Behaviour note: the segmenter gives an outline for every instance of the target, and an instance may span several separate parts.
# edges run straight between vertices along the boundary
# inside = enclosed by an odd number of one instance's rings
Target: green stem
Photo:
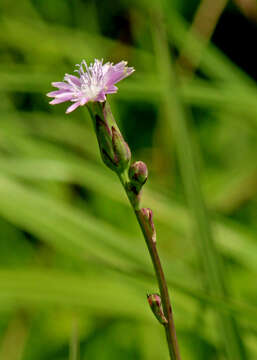
[[[144,236],[149,253],[151,257],[152,262],[155,272],[161,296],[164,314],[167,320],[168,320],[167,324],[164,324],[167,342],[169,350],[170,358],[172,360],[179,360],[181,359],[177,340],[175,327],[170,299],[166,279],[163,270],[159,255],[157,250],[156,243],[152,241],[152,234],[150,234],[148,229],[140,216],[140,210],[135,209],[135,207],[127,190],[126,184],[128,180],[127,178],[127,174],[123,172],[119,177],[122,184],[126,192],[131,205],[135,213],[136,217],[141,229]]]
[[[111,166],[103,159],[104,163],[114,171],[117,173],[127,195],[143,234],[149,251],[155,272],[159,287],[164,314],[168,322],[164,324],[166,336],[170,357],[171,360],[180,360],[180,357],[175,328],[172,311],[168,290],[167,284],[162,267],[156,246],[156,242],[154,241],[148,225],[144,220],[139,206],[139,202],[135,200],[135,194],[130,191],[128,186],[129,182],[128,169],[129,161],[123,169],[113,166]],[[119,133],[119,130],[111,112],[109,104],[107,102],[103,104],[94,103],[88,104],[88,109],[91,116],[98,139],[99,146],[101,151],[102,148],[111,154],[111,150],[109,148],[112,142],[106,142],[112,134],[107,130],[100,137],[96,124],[98,118],[100,117],[106,128],[110,129],[111,127],[115,127]],[[118,150],[113,148],[112,150]]]

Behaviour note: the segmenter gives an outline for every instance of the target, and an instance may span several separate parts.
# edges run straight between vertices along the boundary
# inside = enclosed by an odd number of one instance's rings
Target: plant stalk
[[[148,250],[150,254],[158,283],[161,297],[161,302],[166,322],[162,324],[165,328],[166,337],[171,360],[180,360],[180,357],[175,328],[171,304],[169,296],[167,284],[156,245],[154,224],[151,219],[145,220],[142,210],[152,210],[148,209],[140,209],[140,189],[139,193],[132,190],[130,186],[131,184],[128,173],[130,162],[131,153],[120,132],[113,116],[108,101],[102,104],[96,103],[92,103],[88,105],[88,109],[93,122],[97,138],[102,159],[106,166],[113,170],[117,174],[126,193],[130,203],[133,209],[145,239]],[[116,134],[120,134],[117,138]]]
[[[127,190],[126,185],[126,174],[121,174],[119,177],[124,189],[126,192],[131,205],[134,211],[144,237],[152,262],[158,283],[159,288],[163,307],[164,314],[167,320],[167,324],[163,324],[165,330],[168,347],[171,360],[181,360],[177,339],[172,309],[166,280],[156,245],[156,242],[153,242],[152,238],[152,234],[150,234],[148,229],[140,216],[140,211],[136,209],[132,202]]]

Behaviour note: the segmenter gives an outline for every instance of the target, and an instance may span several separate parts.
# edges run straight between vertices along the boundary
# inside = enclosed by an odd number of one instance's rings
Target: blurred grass
[[[227,290],[227,286],[224,280],[224,269],[213,241],[213,237],[208,215],[203,198],[195,164],[195,160],[193,150],[187,125],[185,113],[175,90],[176,86],[176,80],[172,62],[170,58],[168,43],[165,29],[161,22],[164,15],[161,9],[156,20],[152,19],[153,23],[153,34],[156,51],[156,57],[158,60],[158,54],[162,54],[158,61],[158,65],[160,76],[160,80],[165,84],[163,92],[163,105],[165,109],[166,120],[166,129],[173,131],[177,149],[179,165],[189,206],[193,214],[195,235],[197,242],[202,269],[204,273],[202,280],[208,292],[226,298]],[[246,355],[245,351],[235,318],[231,316],[227,316],[219,313],[217,318],[220,328],[221,336],[226,352],[228,358],[232,360],[236,358],[241,359],[245,359]]]
[[[0,64],[1,119],[0,124],[0,262],[0,356],[6,360],[55,359],[68,359],[75,318],[78,322],[80,359],[167,359],[167,350],[161,329],[152,317],[145,300],[145,293],[157,290],[151,266],[137,225],[115,176],[101,164],[96,142],[88,116],[83,108],[68,116],[64,116],[64,106],[50,107],[45,96],[51,82],[59,79],[83,58],[90,61],[96,57],[115,61],[125,59],[138,70],[133,76],[119,85],[120,91],[110,99],[116,117],[130,143],[134,158],[146,161],[150,171],[149,183],[145,188],[143,204],[153,208],[158,232],[158,243],[171,290],[179,341],[183,359],[227,359],[215,318],[217,311],[225,318],[234,316],[249,359],[257,358],[257,317],[255,284],[257,268],[257,206],[256,83],[211,43],[203,50],[199,71],[190,82],[183,79],[175,85],[166,81],[170,65],[161,66],[163,81],[159,78],[158,61],[164,60],[163,48],[156,51],[151,31],[151,18],[146,15],[157,3],[119,1],[115,7],[103,2],[101,7],[90,1],[74,0],[70,2],[24,0],[15,7],[7,0],[0,2],[1,43]],[[226,296],[215,289],[206,291],[199,253],[195,245],[199,235],[194,229],[194,212],[188,209],[174,144],[186,152],[184,140],[174,130],[176,112],[170,101],[173,91],[177,93],[178,101],[193,111],[189,132],[193,146],[187,156],[189,161],[194,152],[203,193],[211,222],[213,240],[227,271],[220,273],[227,285]],[[165,14],[168,44],[179,54],[187,37],[189,26],[176,9],[169,7]],[[191,37],[188,58],[198,56],[200,38]],[[166,96],[169,117],[164,117],[162,100],[168,85]],[[240,359],[240,352],[233,353],[236,344],[227,339],[235,360]],[[18,342],[17,351],[13,351],[13,338]],[[200,211],[201,204],[196,204],[195,211]],[[188,166],[185,155],[181,163]],[[207,253],[212,257],[214,251],[210,248]],[[209,256],[206,263],[207,272],[210,264]],[[184,180],[190,181],[189,172]],[[149,128],[150,137],[145,136]]]

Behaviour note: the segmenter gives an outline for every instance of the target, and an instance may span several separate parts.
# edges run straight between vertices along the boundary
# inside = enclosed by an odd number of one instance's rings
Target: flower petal
[[[66,113],[67,114],[73,111],[79,106],[80,106],[80,102],[76,102],[74,103],[70,106],[67,108]]]
[[[63,91],[58,94],[54,96],[57,98],[69,97],[71,98],[73,97],[73,93],[71,91],[67,91],[63,92]]]
[[[79,78],[73,75],[67,74],[65,74],[64,80],[68,82],[69,84],[79,86],[79,87],[81,86],[81,82]]]
[[[71,100],[71,96],[65,96],[67,97],[60,98],[56,98],[53,100],[48,103],[52,105],[53,105],[57,104]]]
[[[112,86],[109,86],[107,90],[104,92],[107,94],[116,93],[118,89],[115,85],[110,85]]]
[[[80,101],[80,106],[82,106],[86,104],[89,100],[87,97],[83,97]]]
[[[120,81],[134,72],[134,68],[130,67],[121,68],[121,65],[120,67],[115,69],[113,68],[108,71],[105,76],[105,83],[108,87]]]
[[[63,96],[64,95],[71,94],[71,92],[70,92],[65,89],[61,89],[59,90],[53,91],[46,94],[49,97],[56,97],[58,98]]]
[[[112,68],[112,64],[109,62],[105,63],[102,67],[102,71],[103,75],[105,75],[109,69],[111,66]]]
[[[99,102],[103,102],[107,100],[106,99],[105,92],[103,91],[101,92],[100,92],[94,100],[95,101]]]
[[[125,68],[127,64],[127,61],[121,61],[115,65],[113,65],[113,69],[117,71],[123,71]]]
[[[70,88],[70,85],[65,82],[53,82],[51,83],[53,87],[56,87],[60,89],[66,89]]]

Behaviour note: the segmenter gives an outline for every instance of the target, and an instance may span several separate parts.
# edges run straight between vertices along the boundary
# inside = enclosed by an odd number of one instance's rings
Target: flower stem
[[[155,272],[161,296],[164,314],[167,320],[168,320],[167,324],[164,324],[167,342],[169,350],[170,358],[172,360],[179,360],[181,359],[177,340],[175,327],[170,299],[166,279],[163,270],[161,262],[156,245],[156,242],[154,242],[148,228],[140,215],[140,210],[135,209],[135,207],[128,192],[126,187],[127,179],[126,180],[127,175],[124,173],[119,176],[119,177],[122,184],[126,192],[131,205],[135,213],[136,217],[141,229],[144,236],[149,253],[151,257],[152,262]]]
[[[122,185],[128,197],[130,203],[133,209],[145,239],[155,272],[159,287],[161,298],[161,304],[163,308],[164,317],[166,321],[162,323],[165,329],[168,347],[171,360],[180,360],[180,357],[172,311],[167,284],[156,245],[156,237],[154,225],[152,219],[152,211],[149,209],[140,209],[140,203],[141,189],[147,178],[147,169],[145,165],[139,162],[135,163],[130,168],[130,158],[131,154],[128,146],[125,142],[119,130],[111,111],[109,104],[106,102],[101,104],[97,103],[89,103],[88,109],[94,125],[103,162],[118,175]],[[134,186],[129,176],[129,168],[130,170],[130,176],[134,177],[134,181],[137,180],[140,189]],[[113,127],[120,134],[119,138],[115,137],[113,131]],[[99,129],[99,121],[103,125]]]

